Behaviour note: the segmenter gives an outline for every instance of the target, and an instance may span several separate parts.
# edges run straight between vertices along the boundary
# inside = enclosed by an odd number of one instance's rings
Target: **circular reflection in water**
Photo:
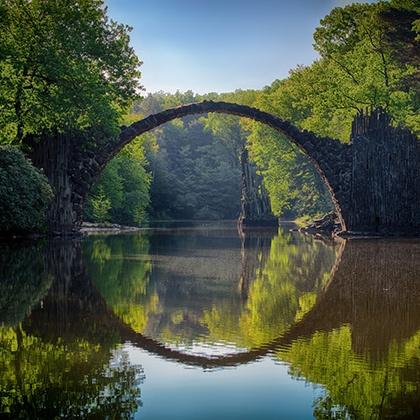
[[[202,228],[152,231],[139,235],[96,236],[77,241],[54,241],[14,248],[3,246],[0,311],[0,368],[2,372],[0,387],[1,414],[9,417],[100,416],[128,417],[132,415],[189,418],[223,416],[253,418],[259,413],[265,418],[292,417],[398,417],[414,415],[419,409],[420,361],[420,245],[419,241],[375,240],[328,244],[282,229],[278,232],[254,232],[242,237],[233,229],[209,226]]]

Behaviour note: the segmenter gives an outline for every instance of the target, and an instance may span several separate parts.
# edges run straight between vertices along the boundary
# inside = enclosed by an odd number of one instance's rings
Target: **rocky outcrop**
[[[238,220],[238,228],[243,229],[249,227],[278,227],[278,219],[273,215],[269,198],[268,193],[264,186],[262,176],[258,174],[255,166],[249,160],[248,151],[244,144],[240,157],[241,173],[241,211]]]
[[[420,143],[414,134],[401,127],[393,127],[389,116],[381,110],[376,110],[370,113],[358,115],[354,121],[351,138],[352,160],[351,187],[349,201],[350,202],[347,226],[347,232],[364,232],[368,234],[401,234],[420,233]]]
[[[297,230],[303,233],[318,235],[322,235],[326,236],[331,237],[340,232],[341,231],[341,227],[338,216],[335,212],[332,212],[327,214],[321,218],[313,221],[307,225]]]

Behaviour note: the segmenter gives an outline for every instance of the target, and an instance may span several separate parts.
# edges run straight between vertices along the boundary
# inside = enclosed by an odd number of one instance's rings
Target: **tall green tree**
[[[420,16],[417,1],[396,0],[391,2],[380,2],[372,4],[354,4],[341,8],[334,8],[320,23],[314,34],[314,46],[321,57],[309,66],[300,66],[292,70],[287,79],[275,81],[272,85],[262,91],[255,102],[256,106],[290,121],[303,129],[308,129],[319,135],[337,138],[343,141],[349,141],[352,121],[356,113],[366,108],[382,107],[390,114],[396,124],[403,124],[415,132],[420,133],[420,102],[418,53],[419,46],[418,25]],[[296,215],[317,213],[328,209],[327,193],[311,164],[285,140],[283,136],[257,124],[252,124],[250,137],[251,155],[260,167],[265,179],[275,213],[281,216],[291,212]]]
[[[103,0],[0,0],[0,7],[0,112],[0,142],[19,142],[29,135],[45,135],[52,132],[99,127],[102,133],[112,134],[116,132],[121,113],[137,95],[139,87],[139,68],[140,62],[129,43],[129,27],[109,20]]]

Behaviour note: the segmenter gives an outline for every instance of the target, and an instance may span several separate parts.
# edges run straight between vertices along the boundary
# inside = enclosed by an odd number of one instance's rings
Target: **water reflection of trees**
[[[181,243],[142,236],[95,238],[84,241],[81,248],[78,243],[55,243],[4,251],[2,255],[1,301],[0,356],[0,391],[1,411],[11,417],[92,416],[126,417],[138,407],[140,370],[128,363],[127,356],[118,345],[125,340],[121,325],[126,324],[136,331],[169,343],[194,341],[228,342],[242,348],[257,348],[272,352],[273,357],[290,365],[290,375],[323,386],[325,392],[314,404],[314,413],[318,418],[412,417],[420,410],[420,245],[414,241],[349,241],[342,247],[339,261],[330,280],[329,275],[337,250],[312,239],[280,231],[279,235],[249,236],[241,243],[239,238],[230,237],[223,247],[218,239],[196,237],[189,243],[187,235],[179,239]],[[229,264],[237,266],[236,271],[227,267],[228,275],[222,274]],[[274,339],[274,345],[268,349],[266,343]],[[185,258],[185,248],[192,258]]]
[[[85,266],[89,277],[108,305],[121,320],[129,325],[137,332],[142,332],[146,326],[148,318],[158,309],[158,296],[149,288],[151,265],[149,258],[149,242],[147,236],[130,235],[128,236],[115,236],[103,238],[95,238],[84,243]]]
[[[47,244],[37,244],[23,248],[8,250],[2,253],[0,286],[3,290],[0,317],[0,416],[11,418],[50,418],[63,417],[128,418],[140,405],[140,393],[139,382],[143,378],[140,367],[130,365],[127,355],[119,346],[120,337],[108,328],[102,308],[92,303],[92,292],[81,264],[79,244],[54,242]]]
[[[7,325],[14,325],[22,321],[25,316],[29,314],[32,307],[40,301],[47,292],[52,282],[52,276],[47,272],[44,259],[46,244],[42,242],[38,242],[34,244],[0,245],[0,323]]]
[[[150,280],[140,282],[148,286],[141,291],[142,301],[131,299],[132,304],[147,305],[149,295],[154,297],[156,303],[152,311],[144,310],[143,332],[169,343],[179,342],[184,337],[211,342],[230,342],[242,348],[258,347],[290,329],[295,331],[289,342],[272,349],[275,357],[290,365],[290,375],[323,386],[326,392],[314,404],[314,415],[319,418],[353,417],[358,418],[413,417],[420,409],[420,290],[418,283],[420,276],[420,245],[415,242],[369,241],[349,241],[342,247],[339,262],[329,277],[337,250],[304,237],[281,232],[278,236],[265,238],[249,237],[242,244],[242,265],[236,285],[226,280],[215,278],[216,285],[204,287],[204,292],[214,297],[205,296],[205,307],[196,305],[201,297],[189,279],[184,286],[180,279],[169,274],[173,270],[197,280],[197,274],[204,278],[202,270],[186,266],[181,269],[176,262],[178,256],[165,252],[160,257],[159,279],[163,285],[153,275],[154,267],[146,276]],[[137,258],[137,264],[144,264],[147,258]],[[139,268],[140,274],[147,271]],[[176,290],[171,294],[171,285]]]
[[[80,417],[115,418],[128,418],[137,409],[140,395],[138,384],[141,372],[130,364],[125,353],[121,350],[113,351],[102,345],[93,344],[85,340],[76,338],[71,342],[65,342],[57,338],[56,342],[50,342],[26,332],[22,326],[14,328],[0,328],[0,364],[1,368],[0,391],[1,413],[12,418],[55,418],[59,417],[72,418]]]
[[[96,286],[115,313],[135,330],[164,342],[188,345],[197,340],[201,343],[226,342],[244,348],[251,348],[265,343],[277,337],[306,313],[315,302],[316,295],[326,281],[335,260],[335,247],[315,241],[309,237],[287,233],[281,230],[276,234],[272,232],[252,232],[241,240],[236,236],[221,242],[217,234],[213,237],[180,236],[179,243],[174,243],[174,237],[168,237],[169,245],[163,237],[149,248],[145,237],[94,239],[86,245],[85,252],[90,257],[88,271]],[[237,259],[235,274],[232,268],[224,270]]]
[[[232,313],[230,307],[225,305],[219,307],[213,306],[210,311],[204,311],[203,320],[209,331],[209,340],[221,340],[231,342],[246,348],[253,348],[266,343],[281,335],[305,314],[315,302],[317,294],[328,279],[330,272],[335,261],[335,250],[333,246],[314,241],[312,237],[304,237],[288,233],[281,230],[272,239],[269,247],[245,252],[247,258],[251,252],[257,252],[258,259],[261,263],[255,265],[255,270],[246,271],[249,273],[247,297],[238,314]],[[242,264],[250,264],[246,257]]]
[[[279,359],[290,363],[290,373],[296,377],[325,386],[325,395],[315,403],[315,415],[320,418],[338,418],[342,417],[365,418],[414,418],[420,410],[420,329],[420,243],[413,241],[351,241],[346,244],[340,263],[332,281],[320,300],[316,316],[311,321],[317,331],[309,336],[296,340],[288,347],[279,349],[275,354]]]

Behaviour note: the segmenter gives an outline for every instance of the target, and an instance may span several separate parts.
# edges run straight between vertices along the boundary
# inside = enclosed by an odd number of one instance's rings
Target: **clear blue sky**
[[[241,88],[260,88],[271,83],[274,79],[286,77],[289,70],[299,64],[309,64],[317,57],[312,45],[312,34],[321,19],[334,7],[351,3],[351,0],[105,0],[110,16],[121,23],[125,23],[133,27],[131,41],[138,55],[144,63],[142,67],[142,82],[148,92],[162,90],[172,92],[179,90],[184,91],[190,89],[198,93],[213,92],[226,92]]]

